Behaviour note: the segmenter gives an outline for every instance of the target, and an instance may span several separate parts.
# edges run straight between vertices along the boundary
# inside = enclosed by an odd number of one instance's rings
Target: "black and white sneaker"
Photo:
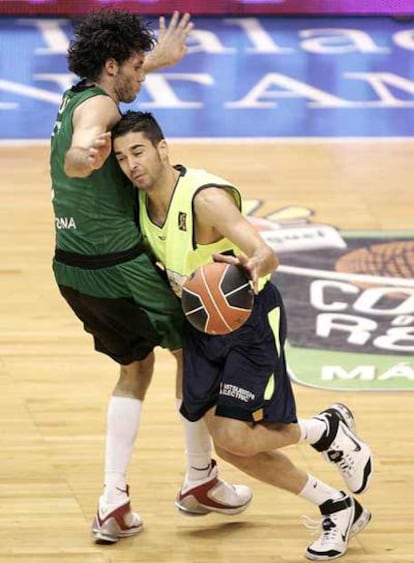
[[[349,408],[340,403],[335,403],[315,417],[320,420],[324,420],[327,426],[327,430],[320,440],[312,445],[317,451],[322,452],[327,461],[335,464],[340,472],[345,483],[349,490],[356,494],[362,493],[367,490],[372,475],[373,467],[372,455],[369,447],[366,443],[359,439],[355,433],[355,424],[353,416]]]
[[[371,520],[372,516],[370,511],[366,508],[361,505],[354,497],[353,499],[355,507],[353,523],[351,527],[349,538],[351,538],[355,536],[365,529]]]
[[[306,557],[313,560],[326,560],[338,558],[346,552],[348,543],[342,537],[340,541],[337,535],[340,531],[338,528],[338,516],[332,516],[332,514],[323,514],[333,508],[340,508],[338,501],[345,500],[343,508],[348,508],[348,496],[341,490],[342,498],[328,501],[328,503],[324,503],[320,508],[323,516],[322,522],[317,522],[305,517],[305,526],[313,530],[320,530],[322,527],[322,535],[312,544],[307,548]],[[353,497],[354,513],[352,524],[349,532],[348,541],[355,536],[364,530],[371,520],[371,514],[369,510],[365,508]],[[325,519],[329,517],[330,523]],[[342,514],[341,518],[347,515]]]
[[[319,508],[323,517],[321,525],[322,531],[318,539],[308,546],[305,552],[305,556],[311,560],[330,560],[338,558],[345,554],[347,550],[355,513],[355,503],[353,498],[341,491],[343,497],[336,499],[331,499],[323,503]]]
[[[342,420],[355,435],[356,433],[356,425],[354,417],[352,412],[348,406],[342,403],[334,403],[330,405],[329,409],[334,409]]]

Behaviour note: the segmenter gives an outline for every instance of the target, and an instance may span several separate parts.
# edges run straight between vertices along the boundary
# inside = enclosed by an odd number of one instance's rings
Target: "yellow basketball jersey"
[[[204,170],[179,167],[181,173],[174,190],[164,224],[160,226],[153,223],[148,215],[147,208],[147,200],[145,192],[139,190],[139,208],[140,226],[146,243],[152,252],[165,269],[171,286],[175,293],[180,297],[182,285],[186,277],[201,265],[212,261],[212,253],[228,253],[233,251],[236,256],[241,251],[227,239],[222,239],[214,243],[202,245],[196,243],[195,239],[193,209],[193,201],[196,194],[202,189],[208,189],[208,187],[220,187],[228,189],[232,194],[239,209],[241,210],[242,203],[240,194],[236,187],[227,181]]]

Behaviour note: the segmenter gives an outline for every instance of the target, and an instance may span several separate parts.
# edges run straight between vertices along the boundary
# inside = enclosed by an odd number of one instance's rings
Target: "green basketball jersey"
[[[135,223],[134,206],[135,190],[121,171],[114,155],[110,155],[101,169],[95,171],[87,178],[69,178],[64,171],[64,159],[72,140],[72,121],[74,110],[87,99],[99,95],[108,95],[98,86],[86,86],[82,82],[65,92],[52,133],[50,162],[52,185],[52,198],[55,217],[56,247],[65,251],[85,255],[97,255],[108,254],[129,249],[138,243],[141,237]]]

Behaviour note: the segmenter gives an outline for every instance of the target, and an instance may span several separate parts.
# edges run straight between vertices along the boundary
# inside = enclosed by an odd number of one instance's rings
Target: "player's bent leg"
[[[372,476],[373,466],[372,454],[369,446],[358,437],[355,433],[355,425],[354,418],[350,410],[347,406],[340,403],[335,403],[315,417],[324,420],[327,425],[327,431],[317,443],[312,445],[316,450],[323,453],[325,458],[330,462],[336,465],[345,483],[349,490],[356,494],[362,493],[367,490]]]
[[[215,444],[237,456],[246,457],[250,457],[262,452],[275,450],[290,445],[296,444],[299,440],[300,432],[299,425],[294,423],[287,424],[279,423],[257,424],[253,425],[246,421],[214,415],[214,408],[206,414],[205,418],[211,435]]]
[[[238,514],[246,509],[252,498],[252,491],[244,485],[231,485],[219,477],[219,471],[216,461],[211,458],[211,437],[204,419],[200,419],[192,423],[180,414],[184,428],[187,460],[187,468],[185,480],[177,494],[176,505],[181,512],[191,516],[200,516],[215,512],[229,515]],[[180,350],[173,353],[177,361],[176,394],[178,404],[182,395],[182,355]]]

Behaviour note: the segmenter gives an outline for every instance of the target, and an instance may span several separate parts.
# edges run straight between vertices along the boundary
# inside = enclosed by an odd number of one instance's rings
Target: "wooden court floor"
[[[102,484],[105,409],[118,370],[111,361],[93,351],[91,342],[56,291],[50,266],[53,249],[53,230],[48,173],[48,147],[0,147],[1,324],[0,329],[0,563],[140,563],[297,563],[304,560],[303,549],[313,540],[301,522],[302,513],[317,519],[316,510],[304,501],[256,482],[222,462],[222,475],[228,480],[253,486],[256,499],[245,513],[234,518],[215,515],[193,519],[177,514],[173,501],[184,472],[184,452],[181,429],[175,413],[174,386],[174,366],[167,352],[157,352],[156,374],[147,400],[129,478],[134,506],[141,513],[146,526],[142,534],[109,547],[94,546],[88,532]],[[263,199],[275,208],[301,204],[316,210],[315,219],[346,229],[414,229],[413,141],[371,142],[301,143],[170,143],[173,161],[209,169],[237,183],[246,196]],[[373,523],[352,542],[344,563],[414,563],[414,408],[413,393],[333,393],[295,386],[300,416],[310,416],[334,400],[345,400],[356,413],[359,434],[369,442],[375,455],[375,479],[362,500],[373,512]],[[339,487],[341,483],[334,467],[327,465],[317,453],[306,445],[288,448],[289,455],[304,469]]]

